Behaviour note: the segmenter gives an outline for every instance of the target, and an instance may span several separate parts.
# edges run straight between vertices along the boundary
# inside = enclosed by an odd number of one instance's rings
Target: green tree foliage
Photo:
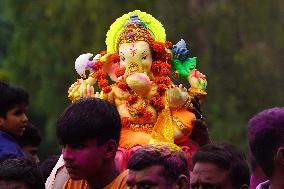
[[[42,129],[44,137],[43,151],[45,156],[59,149],[55,139],[55,123],[58,116],[70,102],[67,98],[68,87],[78,78],[74,69],[74,61],[78,55],[88,52],[95,54],[106,48],[104,42],[106,32],[113,21],[123,14],[136,9],[142,10],[151,14],[163,23],[167,31],[168,39],[175,43],[181,38],[185,39],[188,44],[193,56],[198,56],[198,69],[207,75],[208,84],[208,96],[203,105],[212,138],[216,140],[227,140],[245,148],[246,142],[246,123],[253,114],[264,108],[284,105],[283,78],[284,23],[283,10],[284,3],[275,0],[251,1],[238,0],[234,1],[218,0],[214,1],[196,0],[147,0],[107,0],[103,1],[97,0],[40,1],[34,0],[21,1],[17,0],[3,0],[0,4],[0,37],[1,41],[0,68],[1,74],[30,91],[31,95],[30,119]]]

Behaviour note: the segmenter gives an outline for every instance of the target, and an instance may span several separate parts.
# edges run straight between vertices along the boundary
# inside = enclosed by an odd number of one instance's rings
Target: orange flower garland
[[[110,55],[110,60],[111,60],[113,64],[119,62],[120,60],[120,58],[118,54],[116,53]]]
[[[164,94],[167,88],[169,88],[171,84],[171,81],[169,77],[170,73],[171,65],[169,64],[172,58],[171,53],[168,53],[165,48],[172,48],[172,44],[169,40],[164,43],[158,42],[154,42],[152,43],[153,55],[153,59],[156,60],[152,62],[151,70],[156,79],[154,81],[157,85],[157,92],[154,96],[149,99],[149,103],[157,110],[162,110],[165,106],[162,97]]]
[[[94,70],[98,71],[99,70],[102,68],[103,64],[101,61],[97,61],[94,66]]]
[[[116,78],[117,77],[119,77],[124,75],[125,71],[125,67],[120,67],[122,68],[117,68],[115,71]]]
[[[95,79],[99,80],[98,81],[98,87],[105,93],[109,93],[112,89],[108,84],[108,80],[106,78],[107,75],[105,71],[102,70],[103,64],[101,61],[97,61],[93,67],[96,72],[93,74]],[[115,53],[110,55],[110,59],[107,61],[112,61],[109,63],[113,64],[118,63],[120,59],[119,55]],[[103,56],[108,52],[104,51],[102,51],[100,52],[101,56]]]
[[[122,127],[126,127],[124,128],[130,127],[131,122],[130,121],[128,117],[122,117],[121,119]]]
[[[167,87],[165,84],[159,84],[157,88],[157,92],[162,96],[165,92]]]
[[[155,95],[149,99],[149,103],[158,111],[164,109],[164,107],[165,107],[161,97],[159,93],[155,93],[157,94],[153,94]]]
[[[100,71],[95,72],[94,77],[98,80],[102,80],[106,78],[106,73],[104,71],[98,70]]]
[[[117,83],[117,87],[124,91],[130,90],[129,86],[128,85],[125,81],[120,81]]]
[[[142,119],[147,120],[151,118],[152,117],[152,113],[146,110],[146,108],[142,107],[140,107],[137,109],[138,113],[138,117]]]
[[[107,87],[108,85],[108,80],[104,79],[100,79],[98,83],[98,86],[101,88]]]
[[[165,41],[165,44],[166,48],[171,49],[172,49],[173,45],[172,42],[168,41]]]
[[[102,90],[104,93],[108,93],[113,89],[109,86],[105,86],[107,87],[103,87]]]
[[[108,53],[107,52],[107,51],[104,50],[100,52],[100,55],[103,56]]]
[[[171,81],[169,77],[161,76],[160,77],[156,77],[154,81],[156,84],[164,84],[168,86],[171,84]]]
[[[136,96],[132,95],[128,97],[127,101],[129,105],[131,105],[135,103],[138,99],[138,96],[134,95]]]
[[[152,41],[152,47],[153,51],[158,52],[156,53],[161,53],[165,50],[165,46],[164,43],[160,42],[158,42],[154,41],[153,43]]]

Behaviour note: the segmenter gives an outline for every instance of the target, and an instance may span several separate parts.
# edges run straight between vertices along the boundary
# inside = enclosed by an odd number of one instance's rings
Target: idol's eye
[[[142,58],[144,61],[147,57],[147,55],[143,55]]]

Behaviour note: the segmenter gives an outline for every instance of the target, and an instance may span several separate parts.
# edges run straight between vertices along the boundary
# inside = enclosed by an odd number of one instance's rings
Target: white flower
[[[90,53],[85,53],[87,54],[83,54],[78,57],[75,62],[75,69],[78,74],[82,77],[84,78],[86,77],[85,72],[88,66],[89,59],[94,55]]]

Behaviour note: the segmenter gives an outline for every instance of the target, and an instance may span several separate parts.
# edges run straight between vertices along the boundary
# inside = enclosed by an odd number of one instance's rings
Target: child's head
[[[45,188],[41,173],[39,167],[33,162],[28,159],[24,158],[19,158],[15,159],[8,159],[4,161],[0,164],[0,188],[15,188],[34,189],[43,189]]]
[[[26,157],[35,162],[35,163],[39,163],[40,161],[38,155],[38,149],[40,144],[42,140],[41,136],[37,127],[36,127],[30,123],[28,123],[24,132],[23,135],[17,138],[18,143],[21,147],[23,152],[25,153]]]
[[[62,151],[65,164],[71,178],[78,179],[93,177],[109,165],[114,163],[114,159],[117,149],[119,138],[120,137],[121,123],[117,109],[113,105],[106,101],[96,98],[84,98],[70,105],[63,113],[58,120],[56,129],[58,138],[63,147]]]
[[[4,82],[0,82],[0,130],[7,132],[13,135],[19,136],[22,135],[26,125],[28,121],[26,114],[27,107],[29,103],[29,96],[27,92],[22,89],[14,87]]]
[[[40,167],[44,181],[48,180],[47,179],[50,175],[58,160],[60,156],[61,155],[53,155],[49,157],[48,158],[41,162]]]

